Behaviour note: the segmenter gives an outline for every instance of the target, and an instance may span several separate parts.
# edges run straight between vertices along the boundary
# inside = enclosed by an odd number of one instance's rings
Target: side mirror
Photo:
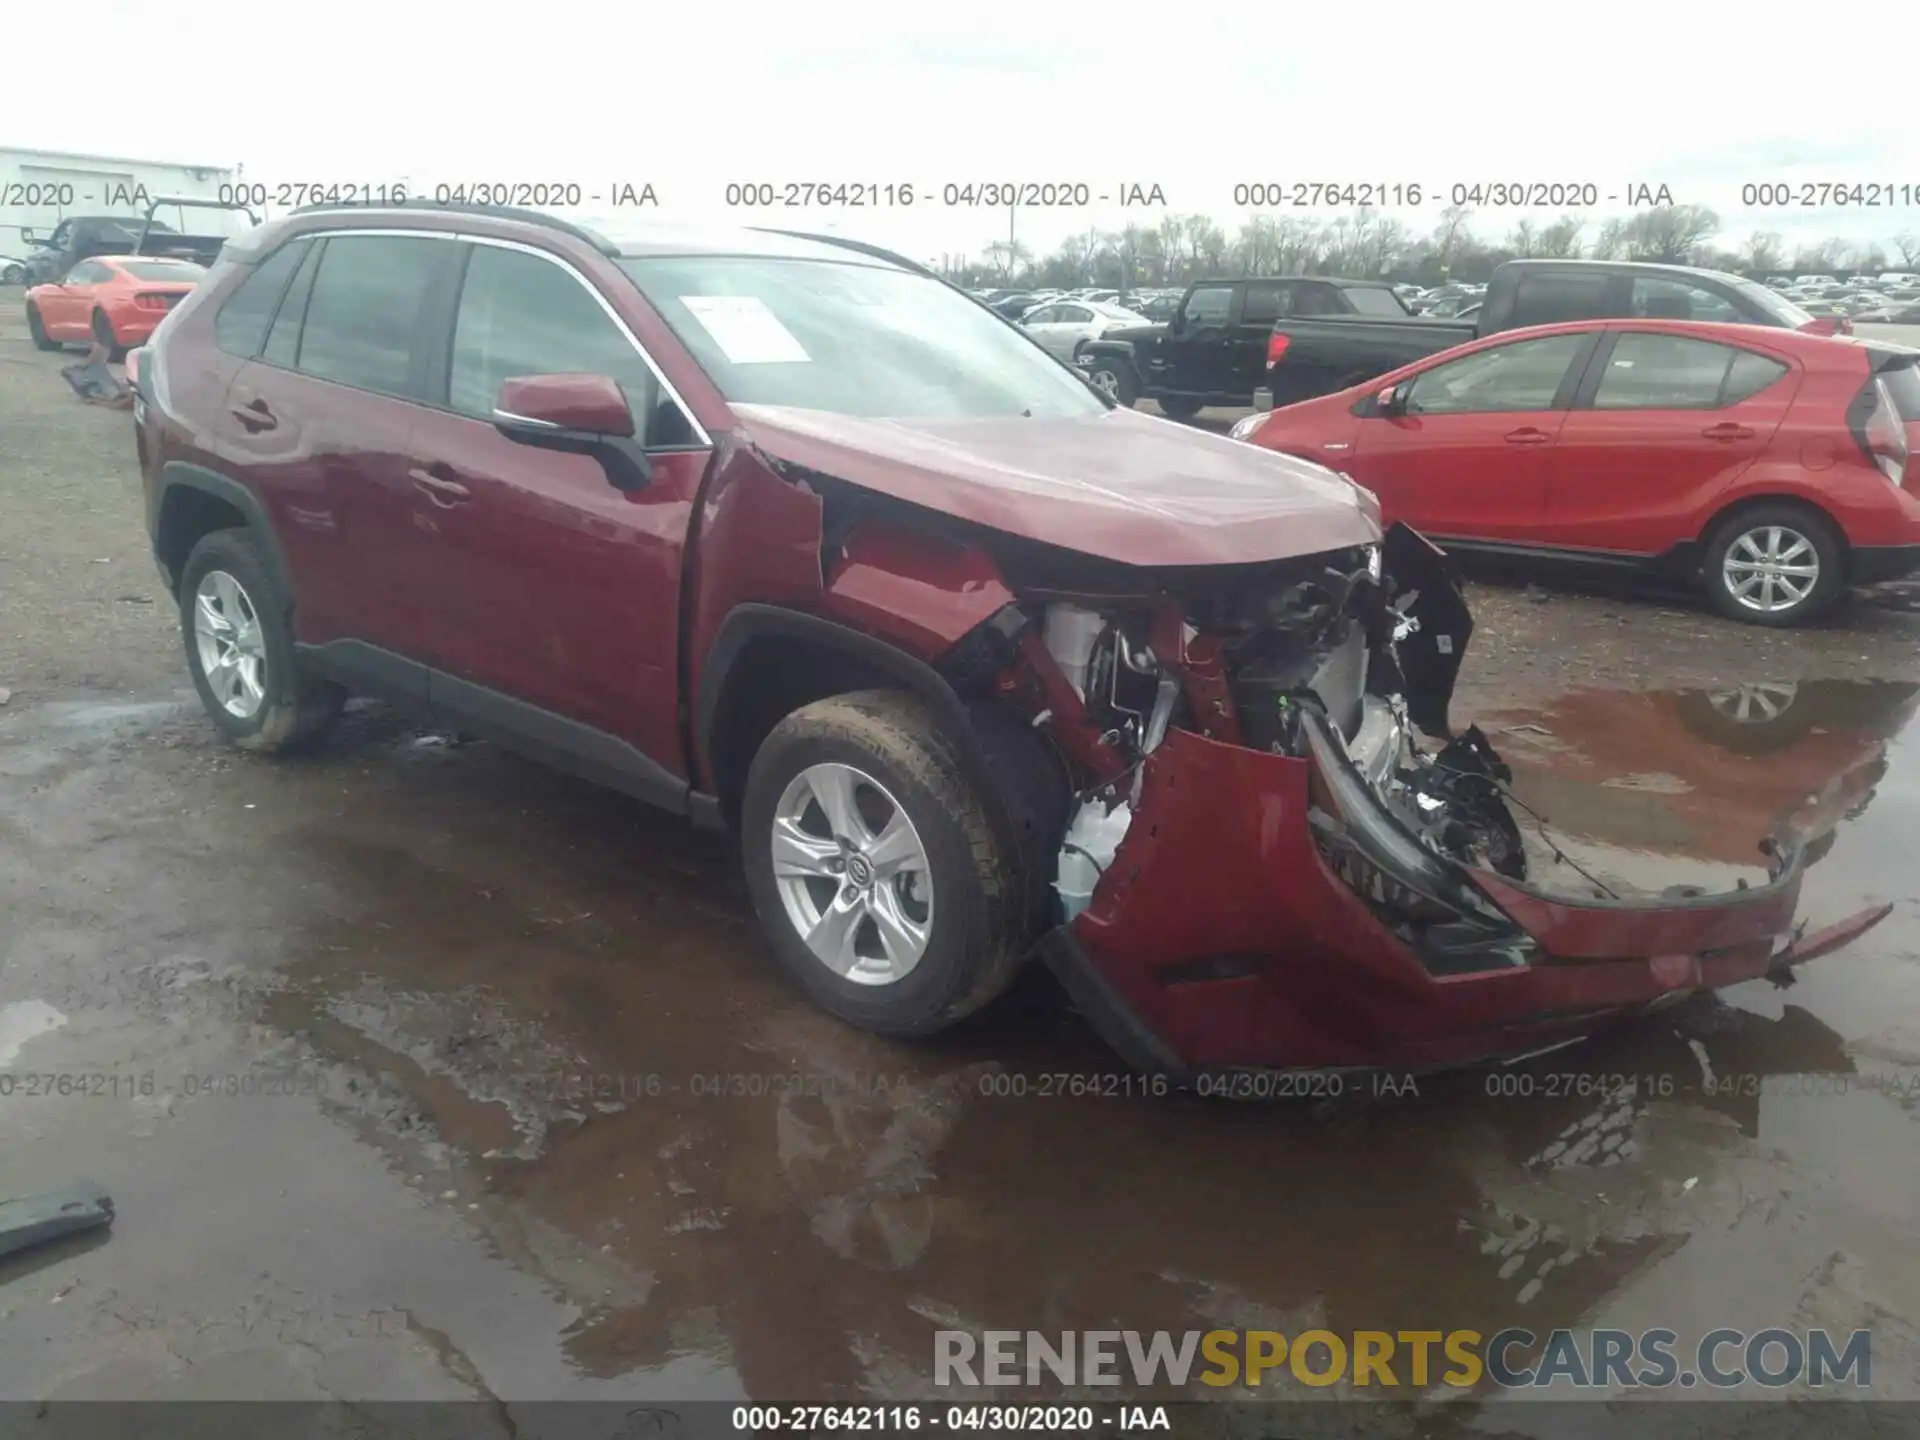
[[[618,384],[608,376],[591,374],[553,374],[510,378],[500,385],[492,417],[494,428],[509,439],[531,447],[591,456],[599,461],[611,486],[630,493],[643,488],[651,481],[651,462],[636,437],[631,409]]]
[[[37,233],[33,228],[22,226],[19,231],[23,243],[30,244],[36,244],[40,243]]]
[[[1385,387],[1375,395],[1375,407],[1380,416],[1391,418],[1406,414],[1411,387],[1406,383]]]

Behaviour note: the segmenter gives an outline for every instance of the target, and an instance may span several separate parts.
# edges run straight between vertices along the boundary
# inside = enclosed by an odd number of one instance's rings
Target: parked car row
[[[776,958],[819,1005],[853,1024],[896,1037],[941,1031],[988,1004],[1030,959],[1047,963],[1093,1026],[1139,1067],[1191,1082],[1251,1068],[1456,1065],[1554,1048],[1687,991],[1787,973],[1877,924],[1884,906],[1807,936],[1797,926],[1804,844],[1783,836],[1759,885],[1608,896],[1534,872],[1496,778],[1505,767],[1476,729],[1452,738],[1447,707],[1473,625],[1447,556],[1322,462],[1133,413],[911,261],[844,240],[751,232],[701,240],[645,229],[614,238],[527,212],[414,207],[301,211],[238,240],[128,361],[152,550],[178,607],[187,671],[214,726],[244,749],[289,752],[320,738],[352,690],[384,697],[739,835],[747,889]],[[1860,378],[1782,327],[1757,348],[1824,410]],[[1514,372],[1529,403],[1587,384],[1598,332],[1576,328]],[[1412,386],[1384,427],[1438,423],[1447,397],[1484,388],[1458,372]],[[1744,362],[1741,424],[1796,404]],[[1245,296],[1182,301],[1230,329]],[[1876,445],[1892,446],[1879,412],[1859,417]]]

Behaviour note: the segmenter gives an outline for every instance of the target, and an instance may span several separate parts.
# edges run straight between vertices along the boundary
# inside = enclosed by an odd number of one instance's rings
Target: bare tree
[[[1000,270],[1002,280],[1010,284],[1015,270],[1031,263],[1031,255],[1024,243],[1017,241],[995,241],[986,248],[985,254],[989,263]]]
[[[1628,221],[1624,232],[1629,256],[1634,259],[1678,264],[1720,228],[1719,218],[1710,208],[1697,205],[1674,205],[1657,207],[1638,214]]]
[[[1518,258],[1531,258],[1539,253],[1537,247],[1539,242],[1535,227],[1531,220],[1523,219],[1515,225],[1505,241],[1505,248]]]
[[[1578,258],[1581,254],[1581,236],[1585,223],[1571,215],[1564,215],[1544,228],[1541,233],[1534,254],[1549,258]]]
[[[1890,240],[1901,259],[1901,264],[1909,269],[1920,267],[1920,232],[1909,230],[1895,234]]]
[[[1386,274],[1406,249],[1409,236],[1405,223],[1395,218],[1381,216],[1368,210],[1362,210],[1357,213],[1350,243],[1350,274],[1358,277],[1373,278]]]
[[[1758,231],[1751,233],[1739,252],[1739,264],[1748,269],[1761,272],[1773,271],[1782,268],[1786,253],[1782,236],[1776,232]]]
[[[1848,246],[1845,240],[1836,237],[1814,244],[1804,244],[1797,249],[1792,260],[1792,268],[1797,271],[1829,272],[1841,268]]]
[[[1451,267],[1456,256],[1470,241],[1468,224],[1472,211],[1460,205],[1451,205],[1442,210],[1433,234],[1433,244],[1441,269],[1445,271]]]
[[[1857,271],[1877,273],[1889,267],[1886,251],[1880,244],[1874,243],[1853,246],[1845,257],[1845,262],[1849,268]]]
[[[1618,216],[1609,218],[1602,223],[1592,248],[1592,258],[1599,260],[1611,260],[1619,258],[1627,247],[1627,220]]]

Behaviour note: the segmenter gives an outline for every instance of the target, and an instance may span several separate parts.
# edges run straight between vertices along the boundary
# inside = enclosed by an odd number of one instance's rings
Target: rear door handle
[[[1701,432],[1704,438],[1720,441],[1733,441],[1753,438],[1756,432],[1751,428],[1732,422],[1725,422],[1708,427]]]
[[[278,421],[264,400],[257,397],[241,405],[232,406],[230,413],[250,433],[262,433],[277,428]]]
[[[1518,445],[1536,445],[1548,443],[1552,438],[1550,433],[1534,427],[1524,427],[1505,434],[1506,443]]]
[[[446,507],[458,504],[469,498],[470,492],[467,486],[440,473],[433,468],[411,468],[408,473],[411,480],[435,504]]]

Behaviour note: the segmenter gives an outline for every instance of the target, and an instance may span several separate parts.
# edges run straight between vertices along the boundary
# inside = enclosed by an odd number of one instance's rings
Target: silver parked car
[[[1145,317],[1111,303],[1067,299],[1041,305],[1022,316],[1020,323],[1044,347],[1060,359],[1071,362],[1081,343],[1098,338],[1111,330],[1150,323]]]

